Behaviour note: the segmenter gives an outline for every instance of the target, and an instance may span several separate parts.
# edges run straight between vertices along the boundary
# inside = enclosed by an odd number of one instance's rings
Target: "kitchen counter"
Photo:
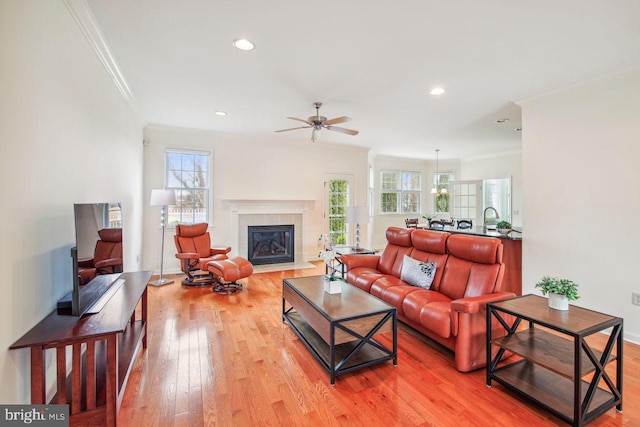
[[[516,229],[508,234],[504,235],[495,230],[491,230],[483,231],[483,227],[475,227],[468,229],[457,229],[451,226],[445,226],[444,230],[433,230],[436,231],[444,231],[448,232],[452,234],[465,234],[488,237],[494,237],[502,239],[515,240],[522,240],[522,236],[521,229]],[[427,224],[418,224],[417,228],[424,229],[429,229]]]

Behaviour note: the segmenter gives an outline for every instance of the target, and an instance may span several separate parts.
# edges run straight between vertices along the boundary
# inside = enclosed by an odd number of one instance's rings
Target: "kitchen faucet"
[[[483,232],[486,232],[487,230],[487,222],[486,215],[488,210],[493,210],[495,213],[495,219],[499,219],[500,218],[498,213],[496,209],[492,207],[488,207],[484,209],[483,216]]]

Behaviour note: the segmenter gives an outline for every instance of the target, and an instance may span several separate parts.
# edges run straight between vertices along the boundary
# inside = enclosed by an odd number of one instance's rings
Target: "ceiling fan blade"
[[[289,119],[294,120],[305,123],[306,124],[312,125],[312,123],[310,123],[306,120],[292,117],[285,117]]]
[[[340,117],[332,119],[325,121],[325,123],[323,124],[330,125],[343,123],[345,122],[353,120],[351,118],[346,116],[341,116],[343,117]]]
[[[304,127],[299,127],[286,129],[278,130],[275,131],[276,133],[279,132],[291,131],[292,130],[303,129],[313,127],[311,126],[302,126]]]
[[[358,135],[359,131],[348,129],[340,127],[332,126],[325,126],[328,130],[335,131],[353,136]]]

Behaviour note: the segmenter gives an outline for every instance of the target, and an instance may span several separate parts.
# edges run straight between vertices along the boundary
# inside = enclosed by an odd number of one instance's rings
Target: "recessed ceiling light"
[[[226,116],[227,114],[226,112],[222,111],[215,111],[214,114],[220,116]]]
[[[498,124],[502,124],[507,122],[510,120],[507,118],[501,118],[503,119],[499,119],[495,120],[495,123]]]
[[[445,91],[444,89],[440,87],[435,87],[437,88],[433,88],[430,92],[431,95],[440,95],[444,93],[445,93]]]
[[[246,39],[237,39],[233,41],[233,44],[237,49],[245,51],[250,51],[254,49],[255,45],[250,41]]]

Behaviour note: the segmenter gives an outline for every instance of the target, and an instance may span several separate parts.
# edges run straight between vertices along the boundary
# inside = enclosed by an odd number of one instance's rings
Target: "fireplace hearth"
[[[294,262],[294,225],[263,225],[261,226],[248,226],[248,260],[254,265],[259,265],[285,263],[289,263]]]

